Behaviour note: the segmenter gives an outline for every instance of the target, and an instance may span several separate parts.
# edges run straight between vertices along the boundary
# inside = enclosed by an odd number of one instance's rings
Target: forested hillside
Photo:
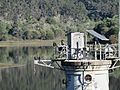
[[[76,31],[80,31],[84,32],[87,29],[92,29],[96,27],[100,24],[105,22],[110,23],[110,22],[115,24],[111,24],[111,26],[116,27],[114,30],[118,31],[118,25],[116,26],[118,19],[117,14],[118,16],[118,0],[0,0],[0,39],[1,41],[6,40],[17,40],[36,39],[49,39],[62,38],[66,35],[64,34],[71,31],[73,32]],[[105,27],[106,27],[108,31],[111,30],[109,26],[105,24],[100,28]],[[106,31],[106,29],[104,28],[105,30],[102,31]],[[99,27],[97,30],[99,31]]]

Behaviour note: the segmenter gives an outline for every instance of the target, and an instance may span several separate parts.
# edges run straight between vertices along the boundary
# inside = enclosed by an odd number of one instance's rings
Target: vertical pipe
[[[69,60],[69,54],[68,56],[69,49],[68,51],[68,46],[66,44],[66,60]]]
[[[118,56],[120,59],[120,27],[119,25],[119,29],[118,40]],[[120,17],[120,16],[119,15],[119,17]],[[120,20],[120,19],[119,18],[119,20]],[[119,23],[120,23],[120,22],[119,21]]]
[[[77,45],[77,59],[78,59],[79,47],[78,42],[76,43]]]
[[[97,42],[95,40],[95,48],[94,46],[95,54],[95,60],[97,60],[97,50],[96,52],[97,47],[96,46]]]
[[[87,32],[85,32],[85,47],[87,50]]]
[[[118,54],[119,52],[118,56],[120,59],[120,0],[119,1],[119,29],[118,42]]]
[[[101,44],[99,42],[100,50],[100,61],[102,59],[101,56],[102,56],[101,49]]]
[[[83,74],[82,77],[82,90],[84,90],[84,71],[81,73]]]

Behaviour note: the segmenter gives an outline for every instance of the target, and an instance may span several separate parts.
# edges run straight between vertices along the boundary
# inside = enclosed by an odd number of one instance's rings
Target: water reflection
[[[34,66],[33,61],[33,57],[36,56],[40,56],[45,59],[50,59],[53,54],[53,48],[51,47],[13,47],[9,48],[7,47],[4,47],[0,48],[0,63],[8,63],[21,64],[25,64],[25,66],[21,67],[8,68],[0,69],[0,90],[65,90],[65,85],[62,84],[62,81],[65,76],[64,77],[64,72],[62,71],[52,69],[38,66]],[[34,71],[34,67],[36,68]]]
[[[48,59],[52,57],[53,55],[53,48],[51,47],[10,47],[12,48],[7,47],[3,47],[1,48],[0,49],[0,63],[11,63],[20,64],[25,63],[29,60],[32,60],[34,56],[40,56],[45,59]]]
[[[65,86],[62,82],[63,79],[65,79],[65,75],[63,71],[47,68],[38,66],[34,66],[33,61],[33,57],[36,56],[41,56],[41,58],[48,59],[50,59],[53,55],[53,48],[51,47],[1,47],[0,50],[0,63],[4,63],[9,64],[7,63],[16,64],[25,64],[25,65],[21,67],[7,68],[0,68],[0,90],[65,90]],[[110,78],[110,90],[120,90],[120,86],[119,84],[120,80],[120,76],[116,77],[113,76],[115,75],[111,75]],[[34,71],[34,67],[36,68]]]
[[[62,81],[64,74],[65,73],[60,71],[47,68],[40,67],[36,67],[37,72],[34,72],[34,65],[30,62],[29,61],[27,65],[23,67],[15,68],[2,69],[0,70],[1,74],[0,77],[1,75],[0,84],[0,90],[64,90],[64,85],[63,87]]]

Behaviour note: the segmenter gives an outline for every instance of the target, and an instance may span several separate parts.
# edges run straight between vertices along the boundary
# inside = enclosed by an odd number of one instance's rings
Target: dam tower
[[[115,47],[107,42],[110,40],[105,37],[106,36],[101,35],[93,30],[86,30],[86,33],[77,32],[69,33],[67,35],[67,39],[66,43],[62,40],[60,45],[58,45],[54,43],[54,48],[55,54],[53,59],[49,60],[41,60],[39,57],[39,60],[37,59],[34,60],[34,64],[37,65],[39,65],[51,68],[58,68],[59,66],[59,69],[65,71],[66,79],[66,90],[109,90],[109,70],[115,68],[116,68],[116,64],[118,60],[117,57],[116,52],[117,52]],[[90,40],[88,43],[89,38],[93,38],[91,42]],[[57,63],[57,65],[53,65],[53,63]]]

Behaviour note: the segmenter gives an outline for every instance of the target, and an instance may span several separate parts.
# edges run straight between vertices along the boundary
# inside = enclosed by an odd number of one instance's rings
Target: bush
[[[47,30],[46,33],[46,39],[53,39],[54,37],[54,32],[51,30]]]
[[[43,40],[46,39],[46,30],[40,30],[40,35],[42,36],[39,38]]]
[[[54,37],[56,38],[65,36],[63,34],[64,32],[60,27],[56,26],[57,27],[54,26],[52,27],[51,28],[54,33]]]
[[[110,43],[115,44],[118,42],[117,39],[118,38],[114,35],[112,35],[109,37]]]
[[[48,17],[46,20],[46,23],[52,24],[56,24],[56,22],[52,17]]]
[[[23,34],[23,39],[31,39],[32,38],[31,33],[31,31],[25,31]]]
[[[32,33],[31,37],[32,35],[32,39],[39,39],[41,37],[40,32],[39,33],[36,29],[36,31],[32,31],[31,35]]]
[[[115,22],[118,22],[118,17],[114,18],[116,17],[114,17],[110,19],[105,19],[105,20],[97,24],[95,28],[94,29],[95,31],[106,36],[106,37],[110,39],[110,43],[117,43],[118,39],[117,41],[118,35],[119,30],[118,23]]]

